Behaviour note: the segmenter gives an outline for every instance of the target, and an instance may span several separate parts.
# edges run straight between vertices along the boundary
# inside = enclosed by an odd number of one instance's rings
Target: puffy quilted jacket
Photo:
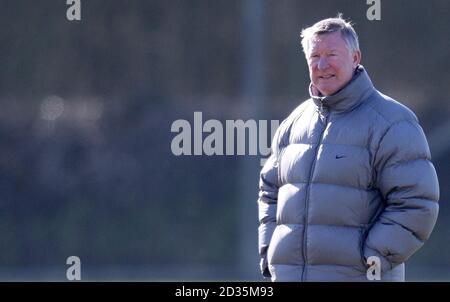
[[[259,213],[259,250],[263,275],[275,281],[367,281],[367,257],[378,256],[381,262],[381,281],[404,281],[404,262],[421,247],[428,238],[436,222],[438,211],[439,187],[436,172],[430,160],[430,151],[423,131],[414,113],[403,105],[376,90],[363,66],[359,65],[350,83],[334,95],[323,97],[314,96],[310,85],[311,98],[300,105],[281,123],[273,139],[271,155],[260,172]]]

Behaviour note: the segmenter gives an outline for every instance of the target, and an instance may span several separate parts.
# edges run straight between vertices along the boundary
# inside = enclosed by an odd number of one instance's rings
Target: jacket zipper
[[[323,103],[320,103],[319,119],[321,119],[320,114],[324,113],[323,114],[325,118],[324,123],[324,127],[321,133],[321,136],[318,144],[315,149],[315,154],[313,162],[310,171],[306,189],[305,210],[304,219],[303,242],[303,257],[304,263],[301,277],[301,281],[304,281],[307,269],[306,270],[307,264],[307,238],[308,214],[309,192],[312,178],[316,164],[318,151],[322,143],[325,131],[328,125],[328,116],[329,112],[323,112]]]

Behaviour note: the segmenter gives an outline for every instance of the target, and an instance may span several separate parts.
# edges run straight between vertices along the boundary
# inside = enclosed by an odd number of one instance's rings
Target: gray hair
[[[301,35],[302,40],[301,41],[303,51],[306,55],[309,48],[310,40],[315,36],[330,33],[336,32],[340,32],[342,37],[346,43],[349,50],[351,51],[355,51],[359,50],[359,44],[358,37],[351,23],[346,21],[342,18],[342,14],[339,13],[336,18],[330,18],[322,20],[307,28],[302,30]]]

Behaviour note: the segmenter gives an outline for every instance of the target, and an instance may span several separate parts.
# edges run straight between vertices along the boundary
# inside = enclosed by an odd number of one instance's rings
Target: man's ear
[[[360,50],[356,50],[355,52],[354,50],[353,57],[353,67],[355,68],[360,64],[361,60],[361,52]]]

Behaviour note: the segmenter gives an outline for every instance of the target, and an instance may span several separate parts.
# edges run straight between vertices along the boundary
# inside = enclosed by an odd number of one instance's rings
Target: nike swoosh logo
[[[338,159],[345,158],[346,156],[345,155],[339,156],[337,154],[335,158]]]

